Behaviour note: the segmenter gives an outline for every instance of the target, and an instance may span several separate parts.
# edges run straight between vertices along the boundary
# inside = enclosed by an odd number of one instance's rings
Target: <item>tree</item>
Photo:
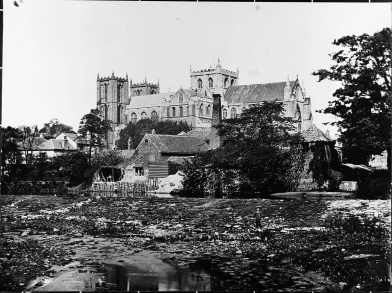
[[[132,143],[134,148],[139,144],[143,137],[146,133],[150,133],[154,129],[156,134],[161,134],[176,135],[182,131],[188,132],[191,128],[187,123],[183,121],[173,121],[169,120],[163,121],[153,121],[150,119],[139,120],[136,124],[130,122],[127,127],[120,131],[120,139],[116,143],[118,149],[128,149],[128,141],[130,137],[132,139]]]
[[[44,141],[44,139],[39,136],[39,132],[37,127],[38,126],[35,125],[31,126],[20,126],[19,129],[21,146],[20,147],[21,149],[24,153],[25,161],[27,165],[31,165],[33,161],[33,154]]]
[[[106,136],[108,131],[112,131],[111,124],[109,120],[102,119],[100,116],[101,112],[97,109],[91,109],[89,113],[83,116],[81,120],[80,125],[78,132],[82,138],[89,140],[89,166],[91,166],[91,157],[92,147],[102,147]]]
[[[94,174],[99,168],[104,167],[116,166],[124,161],[124,157],[121,154],[121,152],[114,150],[109,150],[101,152],[95,154],[92,158],[91,172]]]
[[[48,122],[50,123],[45,123],[43,128],[39,130],[39,133],[43,133],[47,139],[52,138],[58,135],[63,132],[73,132],[72,127],[59,122],[57,118],[53,118]]]
[[[1,129],[1,136],[2,141],[1,154],[1,168],[2,166],[1,175],[3,176],[5,171],[10,172],[9,165],[14,164],[22,163],[23,160],[21,152],[19,148],[18,141],[21,135],[18,128],[14,128],[9,126]]]
[[[239,118],[223,120],[221,124],[217,126],[219,135],[224,139],[221,147],[198,155],[198,163],[208,169],[207,182],[211,178],[216,178],[216,185],[223,178],[222,173],[226,173],[231,176],[236,176],[235,180],[229,181],[237,181],[237,191],[241,194],[247,193],[252,194],[257,193],[265,195],[275,192],[294,190],[298,184],[300,174],[303,168],[303,155],[300,135],[294,132],[295,120],[284,116],[284,109],[282,103],[272,102],[263,102],[262,105],[253,106],[243,112]],[[198,178],[205,178],[199,174],[197,174]],[[190,186],[185,182],[183,186]],[[208,182],[204,185],[209,186]]]
[[[57,170],[59,170],[60,175],[69,177],[74,178],[80,178],[82,182],[85,179],[90,176],[89,169],[90,171],[89,164],[89,159],[88,155],[83,152],[78,151],[76,152],[68,153],[58,156],[54,157],[52,161],[54,166],[57,166]]]
[[[329,102],[329,106],[321,112],[334,115],[340,119],[329,124],[337,125],[341,134],[339,140],[343,145],[343,153],[346,160],[353,163],[362,164],[367,164],[372,155],[378,155],[387,149],[388,153],[388,168],[390,168],[391,134],[391,61],[392,48],[391,29],[386,28],[372,35],[365,34],[358,36],[345,36],[333,42],[333,44],[340,47],[339,51],[330,56],[335,63],[330,69],[320,69],[312,74],[319,77],[319,82],[323,80],[339,81],[343,85],[335,91],[333,95],[336,99]]]

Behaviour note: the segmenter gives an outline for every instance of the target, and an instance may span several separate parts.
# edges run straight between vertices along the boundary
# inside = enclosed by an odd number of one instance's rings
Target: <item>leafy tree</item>
[[[91,172],[94,174],[100,167],[104,167],[115,166],[123,162],[124,161],[124,157],[122,156],[121,152],[114,150],[106,150],[108,151],[104,151],[97,153],[96,152],[92,158]]]
[[[61,175],[69,177],[74,177],[85,178],[89,176],[89,159],[87,154],[83,152],[78,151],[76,152],[66,153],[62,155],[54,157],[52,162],[57,168],[57,169]]]
[[[153,121],[150,119],[139,120],[136,124],[131,123],[130,122],[126,128],[120,131],[120,139],[116,143],[118,149],[128,149],[128,139],[131,138],[132,142],[134,148],[136,148],[146,133],[150,133],[154,129],[157,134],[161,134],[176,135],[182,131],[188,132],[191,128],[187,123],[183,121],[174,121],[170,120],[162,121]]]
[[[20,141],[20,147],[21,149],[24,153],[24,157],[27,165],[31,165],[33,161],[33,154],[44,141],[44,139],[39,136],[39,132],[37,127],[38,126],[35,125],[31,126],[20,126],[19,129],[20,137],[19,135]]]
[[[20,134],[19,129],[8,126],[5,128],[1,128],[1,137],[2,141],[1,148],[1,175],[4,176],[4,171],[10,172],[9,166],[12,164],[22,163],[23,159],[18,143],[18,139],[20,139]]]
[[[253,106],[243,112],[239,118],[224,120],[218,127],[218,133],[223,139],[223,145],[219,148],[202,153],[197,156],[200,161],[199,165],[206,167],[210,170],[209,174],[215,173],[215,176],[207,176],[208,180],[217,177],[216,184],[224,177],[218,175],[226,172],[231,175],[235,174],[237,185],[237,192],[250,194],[257,193],[265,195],[275,192],[294,190],[298,184],[300,174],[303,168],[303,154],[300,142],[300,135],[294,132],[294,126],[295,120],[284,116],[284,109],[282,104],[275,102],[263,102],[262,105]],[[185,177],[189,175],[184,169]],[[186,187],[188,183],[183,182]]]
[[[45,138],[48,139],[52,138],[58,135],[63,132],[73,132],[72,127],[65,124],[59,122],[57,118],[53,118],[48,122],[50,123],[45,123],[43,128],[39,130],[39,133],[41,133],[45,134]]]
[[[91,109],[89,113],[83,116],[81,120],[80,125],[78,132],[81,136],[83,138],[89,141],[89,164],[91,167],[91,153],[93,147],[102,147],[104,143],[107,132],[112,130],[110,120],[102,119],[100,115],[102,113],[97,109]]]
[[[390,167],[391,135],[391,48],[392,44],[390,27],[371,35],[365,34],[358,36],[345,36],[333,42],[333,44],[340,47],[339,51],[330,55],[335,63],[330,69],[320,69],[312,74],[318,76],[320,81],[324,80],[339,81],[343,85],[332,94],[336,99],[329,102],[329,106],[322,112],[337,116],[339,120],[330,124],[337,125],[341,133],[340,140],[343,144],[343,154],[347,161],[359,164],[367,164],[371,156],[380,154],[384,151],[388,150],[388,167]]]

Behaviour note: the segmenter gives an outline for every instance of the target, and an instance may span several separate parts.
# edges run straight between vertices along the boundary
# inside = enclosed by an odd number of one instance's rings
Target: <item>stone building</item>
[[[312,123],[311,98],[307,97],[304,89],[300,84],[297,78],[291,81],[271,83],[246,85],[239,85],[239,71],[223,70],[219,58],[215,68],[193,71],[190,67],[190,89],[181,88],[174,92],[161,93],[159,82],[155,84],[148,83],[146,77],[143,83],[138,84],[128,83],[128,74],[125,79],[113,76],[97,79],[97,107],[103,112],[102,116],[112,121],[113,132],[107,134],[108,147],[112,148],[120,130],[126,126],[129,122],[134,123],[143,119],[185,121],[193,128],[203,127],[207,128],[211,127],[213,97],[214,93],[219,93],[222,97],[221,115],[223,119],[234,118],[241,114],[244,110],[252,105],[259,104],[265,101],[277,101],[283,103],[287,117],[293,117],[300,121],[297,126],[298,131],[306,130]]]
[[[109,148],[113,148],[115,138],[121,128],[125,128],[128,121],[125,111],[126,107],[129,103],[129,93],[128,74],[125,79],[114,76],[114,71],[110,77],[101,77],[97,76],[97,107],[101,112],[102,118],[110,120],[113,131],[109,131],[106,135],[105,139]]]

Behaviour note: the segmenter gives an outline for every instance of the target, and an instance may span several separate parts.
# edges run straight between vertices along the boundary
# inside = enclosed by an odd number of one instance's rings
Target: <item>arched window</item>
[[[197,83],[198,83],[198,89],[201,90],[203,86],[202,80],[200,78]]]
[[[155,122],[158,121],[158,115],[156,111],[152,111],[151,114],[151,120]]]
[[[180,94],[179,97],[179,103],[183,103],[183,94]]]
[[[224,88],[227,88],[228,80],[227,76],[224,80]]]
[[[301,112],[299,107],[298,104],[297,104],[295,116],[295,120],[299,121],[298,122],[298,132],[301,132],[301,128],[302,120]]]
[[[117,86],[117,101],[118,103],[121,102],[121,86],[119,83]]]
[[[233,118],[232,119],[237,117],[237,112],[235,108],[232,108],[231,111],[231,117],[229,118]]]
[[[169,119],[170,115],[170,108],[168,105],[167,110],[167,116]]]
[[[202,103],[199,108],[199,116],[203,116],[204,115],[203,110],[204,107]]]
[[[108,119],[108,106],[105,106],[104,118],[105,120]]]
[[[121,107],[122,106],[118,105],[117,110],[117,124],[120,124],[121,122],[121,114],[122,110],[121,112]]]
[[[235,85],[234,84],[234,79],[232,79],[231,82],[231,86]]]
[[[205,89],[205,96],[207,96],[207,91]]]
[[[211,78],[208,79],[209,84],[209,88],[213,88],[214,84],[213,86],[213,79]]]
[[[176,108],[174,107],[172,107],[172,117],[175,117],[176,115]]]
[[[136,113],[132,113],[131,116],[131,122],[132,124],[136,124],[137,120],[137,117]]]
[[[179,111],[179,116],[182,117],[183,115],[183,108],[181,105],[179,108],[180,113]]]
[[[194,103],[192,106],[192,115],[195,116],[196,116],[196,106]]]
[[[186,115],[189,116],[189,107],[188,105],[186,109],[188,109],[186,111]]]
[[[152,94],[156,94],[155,90],[151,90],[150,94],[151,93]]]
[[[142,112],[141,114],[141,118],[142,120],[147,119],[147,115],[146,112]]]
[[[227,110],[225,109],[223,109],[223,113],[222,118],[225,119],[227,118]]]
[[[208,105],[206,109],[206,116],[210,116],[211,112],[210,114],[211,109],[211,105]]]
[[[107,96],[108,92],[107,88],[108,86],[106,83],[104,86],[104,96],[105,102],[107,100]]]

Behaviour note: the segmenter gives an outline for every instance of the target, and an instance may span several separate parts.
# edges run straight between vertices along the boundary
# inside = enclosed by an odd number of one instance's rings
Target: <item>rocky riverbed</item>
[[[3,249],[0,256],[1,271],[0,290],[54,291],[59,290],[91,291],[120,290],[108,281],[108,263],[128,267],[137,260],[154,264],[156,269],[166,266],[162,262],[181,271],[200,272],[209,276],[207,290],[282,290],[286,291],[367,290],[388,289],[390,224],[390,202],[357,200],[315,201],[248,199],[129,198],[107,197],[2,196],[2,211]],[[261,230],[254,226],[254,215],[256,207],[260,207],[263,214]]]

